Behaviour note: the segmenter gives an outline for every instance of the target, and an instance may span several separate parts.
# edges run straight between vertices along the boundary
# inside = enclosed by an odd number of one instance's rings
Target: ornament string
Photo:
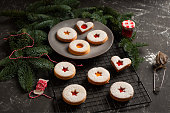
[[[51,59],[47,53],[43,53],[43,54],[37,57],[27,56],[28,57],[19,56],[21,57],[12,58],[11,56],[17,51],[22,50],[26,48],[32,48],[34,45],[34,39],[27,33],[20,33],[22,34],[11,35],[8,37],[3,39],[6,40],[7,40],[12,37],[20,36],[26,34],[28,37],[29,35],[29,37],[32,41],[32,45],[28,46],[26,46],[22,48],[12,51],[13,52],[9,55],[9,59],[17,59],[24,58],[22,59],[36,58],[40,58],[45,55],[47,56],[50,61],[54,63],[59,63]],[[75,65],[78,66],[84,66],[81,64],[79,65]]]
[[[41,91],[43,91],[44,93],[44,91],[47,86],[47,82],[42,80],[39,80],[37,83],[36,90]],[[34,97],[30,95],[35,91],[31,91],[29,94],[29,98],[33,99],[38,97],[42,95],[50,99],[53,98],[43,93],[40,95],[34,96]]]

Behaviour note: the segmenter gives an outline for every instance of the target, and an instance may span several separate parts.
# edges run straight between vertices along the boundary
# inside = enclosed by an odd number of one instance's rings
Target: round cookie
[[[69,45],[68,51],[72,54],[77,55],[84,55],[89,53],[90,51],[90,46],[88,42],[84,40],[76,40],[72,41]]]
[[[88,72],[88,79],[89,83],[96,85],[103,85],[109,82],[110,78],[110,74],[109,71],[102,67],[97,67],[90,69]]]
[[[73,29],[69,27],[64,27],[62,28],[61,28],[58,30],[56,36],[57,34],[57,39],[63,42],[70,42],[76,39],[77,39],[77,32]]]
[[[63,100],[67,103],[71,105],[78,105],[84,102],[86,99],[87,94],[85,88],[82,86],[77,84],[73,84],[71,85],[70,85],[64,88],[64,89],[62,93]]]
[[[90,32],[87,34],[87,41],[92,44],[97,45],[105,43],[108,39],[108,37],[105,31],[99,30],[95,30]]]
[[[59,62],[59,64],[58,62],[54,68],[54,75],[60,79],[65,80],[66,80],[70,79],[74,77],[76,73],[76,69],[74,65],[68,62]]]
[[[116,82],[112,84],[110,88],[110,94],[111,96],[114,100],[122,102],[130,100],[133,96],[134,94],[134,89],[133,88],[129,83],[125,82]]]

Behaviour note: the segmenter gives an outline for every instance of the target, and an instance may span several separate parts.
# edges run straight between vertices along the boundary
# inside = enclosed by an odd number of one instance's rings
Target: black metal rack
[[[114,43],[110,49],[104,54],[98,57],[86,60],[76,61],[78,60],[74,61],[78,64],[82,63],[85,66],[81,67],[76,67],[77,71],[76,76],[72,79],[66,81],[60,80],[56,77],[55,76],[51,76],[51,82],[53,85],[55,99],[54,97],[54,107],[56,112],[97,112],[110,110],[114,110],[139,106],[148,105],[151,101],[151,99],[148,93],[139,78],[139,77],[136,72],[132,66],[120,72],[116,72],[114,68],[112,67],[111,62],[110,60],[112,56],[119,56],[122,58],[127,57],[127,55],[121,47],[118,47],[118,43]],[[62,92],[64,88],[71,84],[79,84],[85,87],[85,88],[87,92],[87,98],[85,102],[80,105],[76,106],[72,106],[65,103],[62,98]],[[110,87],[113,83],[118,81],[124,81],[130,83],[133,87],[135,92],[134,96],[130,101],[126,102],[119,102],[115,101],[110,97],[109,92]],[[94,67],[100,67],[98,66],[103,67],[110,71],[111,77],[109,83],[105,85],[100,86],[96,86],[89,83],[87,79],[87,74],[88,70]],[[62,60],[63,56],[61,59]]]

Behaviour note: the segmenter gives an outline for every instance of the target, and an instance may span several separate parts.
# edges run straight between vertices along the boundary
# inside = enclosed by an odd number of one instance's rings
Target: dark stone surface
[[[123,13],[128,12],[132,12],[135,14],[134,18],[137,24],[136,27],[137,35],[137,39],[134,41],[141,42],[146,42],[150,45],[148,47],[144,47],[140,49],[141,55],[146,59],[139,67],[137,71],[139,75],[141,80],[149,93],[151,97],[153,102],[148,107],[144,107],[136,109],[124,111],[128,113],[130,112],[151,113],[166,113],[170,112],[170,80],[168,75],[170,72],[169,68],[170,68],[169,61],[167,65],[167,70],[164,83],[160,93],[157,95],[153,94],[152,90],[153,85],[152,78],[153,80],[153,75],[151,61],[154,55],[159,51],[165,52],[170,57],[170,20],[169,22],[170,16],[170,0],[143,0],[139,1],[135,0],[90,0],[83,1],[85,0],[81,0],[81,7],[90,6],[109,6]],[[4,82],[0,82],[0,112],[18,112],[16,113],[23,112],[42,112],[46,113],[54,111],[51,104],[51,100],[44,98],[34,100],[28,99],[28,94],[23,92],[22,91],[15,77],[14,79]],[[32,2],[36,0],[0,0],[0,10],[5,9],[21,9],[25,8],[27,4]],[[5,17],[1,17],[0,22],[0,33],[4,33],[14,31],[16,30],[14,25]],[[8,47],[6,41],[0,40],[0,59],[4,58],[4,57],[9,55]],[[158,78],[161,79],[161,77]]]

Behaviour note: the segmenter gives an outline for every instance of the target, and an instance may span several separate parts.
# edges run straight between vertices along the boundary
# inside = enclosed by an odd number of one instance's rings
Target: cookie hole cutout
[[[101,76],[102,76],[102,72],[98,72],[94,74],[98,77]]]
[[[82,48],[83,46],[84,45],[80,43],[75,46],[78,48]]]
[[[67,31],[63,33],[65,33],[65,35],[69,35],[70,33],[71,32]]]
[[[123,61],[120,61],[120,59],[117,63],[118,67],[119,66],[123,65]]]
[[[87,27],[86,23],[85,25],[84,23],[81,27],[82,29],[86,29]]]
[[[97,38],[101,35],[98,34],[95,34],[94,37]]]
[[[125,88],[120,87],[118,90],[121,92],[119,93],[125,92]]]
[[[63,67],[62,71],[67,72],[65,71],[69,71],[68,68],[67,66],[67,68]]]
[[[73,96],[78,96],[76,95],[80,92],[77,92],[75,89],[74,91],[71,91],[71,92]]]

